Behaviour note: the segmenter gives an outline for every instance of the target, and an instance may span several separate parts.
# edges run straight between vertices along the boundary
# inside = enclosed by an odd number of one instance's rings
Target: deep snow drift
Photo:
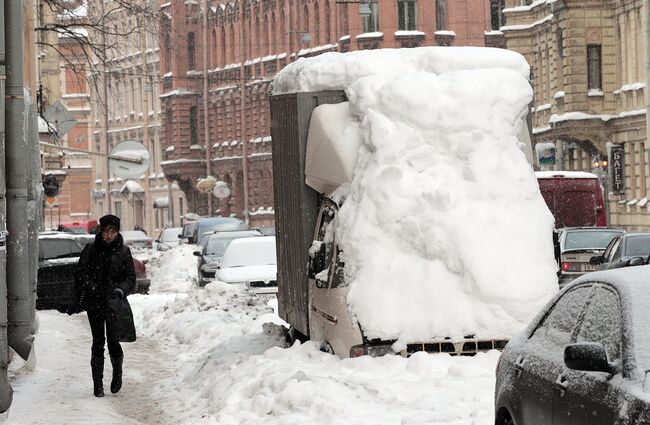
[[[554,221],[542,198],[531,166],[527,162],[518,139],[532,96],[525,59],[516,53],[499,49],[446,47],[329,53],[292,63],[280,72],[274,82],[274,93],[344,89],[349,99],[350,120],[340,119],[341,108],[332,108],[331,133],[344,135],[345,140],[362,140],[347,197],[340,211],[335,233],[343,250],[349,282],[348,305],[369,338],[396,339],[401,343],[444,337],[460,338],[470,334],[480,338],[508,338],[521,329],[558,288],[551,236]]]

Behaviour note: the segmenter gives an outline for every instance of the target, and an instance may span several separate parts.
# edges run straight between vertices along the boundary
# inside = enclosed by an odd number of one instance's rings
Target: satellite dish
[[[217,198],[220,199],[224,199],[230,196],[231,192],[226,182],[222,181],[217,181],[212,191],[213,195]]]
[[[125,179],[134,179],[140,177],[148,170],[150,162],[150,154],[146,147],[140,142],[132,140],[127,140],[120,143],[113,148],[109,157],[109,168],[112,173],[118,177]]]

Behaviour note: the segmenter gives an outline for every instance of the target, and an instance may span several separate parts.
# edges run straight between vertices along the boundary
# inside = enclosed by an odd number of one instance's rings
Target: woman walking
[[[116,394],[122,386],[122,375],[123,353],[118,337],[118,329],[108,306],[108,300],[112,297],[124,298],[135,289],[135,273],[130,249],[125,246],[120,232],[120,219],[112,215],[106,215],[99,219],[99,231],[93,243],[89,243],[82,252],[76,269],[75,290],[81,308],[86,309],[92,335],[91,366],[95,397],[103,397],[104,344],[107,343],[113,371],[111,385],[111,392]]]

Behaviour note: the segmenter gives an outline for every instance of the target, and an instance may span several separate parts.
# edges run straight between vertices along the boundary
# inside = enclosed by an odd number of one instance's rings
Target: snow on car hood
[[[277,270],[277,265],[253,265],[251,266],[235,267],[223,268],[217,271],[216,278],[217,280],[230,283],[241,282],[245,282],[259,280],[276,280]]]
[[[519,138],[532,96],[528,75],[529,68],[522,55],[500,49],[478,48],[428,47],[429,48],[361,51],[344,54],[330,53],[297,61],[284,68],[274,80],[274,93],[301,91],[344,89],[349,100],[350,121],[331,119],[331,126],[348,125],[331,134],[347,134],[358,131],[361,142],[348,195],[340,210],[335,232],[343,252],[349,289],[347,300],[349,307],[369,338],[396,339],[401,343],[470,335],[482,338],[507,338],[519,331],[558,289],[552,242],[553,218],[545,204]]]

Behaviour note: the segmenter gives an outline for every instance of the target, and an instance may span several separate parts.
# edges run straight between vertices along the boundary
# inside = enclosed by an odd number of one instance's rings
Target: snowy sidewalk
[[[117,424],[132,425],[167,424],[150,391],[172,369],[171,361],[157,346],[155,342],[142,338],[131,344],[122,344],[125,354],[124,386],[118,395],[110,394],[111,367],[107,352],[106,357],[104,384],[106,394],[105,398],[95,398],[92,393],[92,381],[89,362],[90,358],[91,336],[85,313],[69,316],[52,311],[39,311],[40,329],[35,342],[37,361],[36,371],[30,372],[21,370],[16,379],[11,382],[14,389],[14,398],[6,423],[10,425]],[[16,369],[24,365],[23,360],[15,356],[10,367],[10,376],[16,375]]]

